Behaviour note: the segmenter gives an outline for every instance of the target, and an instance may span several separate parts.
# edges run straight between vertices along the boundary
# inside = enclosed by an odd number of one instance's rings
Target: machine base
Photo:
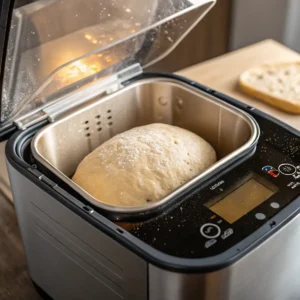
[[[55,300],[52,298],[43,290],[31,279],[33,285],[38,293],[41,297],[42,299],[47,300]]]

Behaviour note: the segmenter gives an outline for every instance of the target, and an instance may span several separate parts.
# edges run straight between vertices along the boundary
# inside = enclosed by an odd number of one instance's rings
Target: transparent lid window
[[[1,114],[1,122],[5,122],[38,109],[47,105],[59,97],[70,92],[84,87],[94,81],[113,74],[138,62],[144,68],[156,62],[173,50],[176,46],[213,5],[215,0],[40,0],[13,10],[11,28],[9,37],[2,93]]]

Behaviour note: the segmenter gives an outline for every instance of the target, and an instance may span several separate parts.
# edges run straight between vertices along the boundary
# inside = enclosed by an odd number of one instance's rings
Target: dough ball
[[[212,165],[216,160],[216,154],[212,146],[203,139],[190,131],[174,126],[162,124],[152,124],[144,126],[137,127],[115,136],[101,145],[83,159],[79,165],[72,180],[95,198],[102,202],[115,206],[140,206],[158,201],[171,192]]]

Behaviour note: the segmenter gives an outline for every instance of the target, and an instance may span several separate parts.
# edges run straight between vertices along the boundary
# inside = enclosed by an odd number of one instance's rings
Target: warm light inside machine
[[[103,71],[120,62],[131,54],[136,39],[133,38],[130,45],[122,48],[121,51],[109,50],[106,47],[128,35],[128,33],[135,33],[141,24],[136,22],[135,26],[126,26],[120,30],[114,29],[101,31],[98,27],[92,28],[88,31],[82,31],[78,33],[69,35],[45,44],[42,48],[31,53],[30,56],[34,56],[39,58],[39,78],[45,78],[49,74],[54,73],[51,79],[51,84],[49,80],[47,86],[43,91],[44,98],[71,85],[78,83],[77,89],[88,83],[82,80],[89,78],[91,81],[96,80],[95,76]],[[107,76],[102,73],[100,77]],[[95,53],[98,48],[99,53]],[[45,57],[50,57],[50,59],[45,59]]]
[[[74,62],[76,63],[71,64],[69,68],[67,68],[66,73],[66,77],[71,79],[72,78],[79,78],[88,75],[92,75],[101,70],[101,64],[97,62],[94,63],[89,65],[89,64],[82,63],[81,61]]]
[[[107,55],[100,53],[84,58],[68,65],[59,71],[57,75],[57,80],[55,80],[59,82],[59,87],[66,86],[70,84],[74,83],[80,80],[96,74],[108,67],[109,67],[115,62],[117,57],[113,57],[112,55]],[[114,41],[115,38],[109,35],[105,34],[96,35],[89,33],[84,33],[84,39],[90,43],[95,45],[104,46],[110,42]],[[135,30],[131,32],[135,32]]]
[[[99,72],[103,69],[103,65],[99,60],[90,61],[92,62],[87,61],[87,62],[79,60],[67,66],[61,70],[58,74],[60,84],[65,85],[63,86],[73,83],[77,81],[93,75]]]

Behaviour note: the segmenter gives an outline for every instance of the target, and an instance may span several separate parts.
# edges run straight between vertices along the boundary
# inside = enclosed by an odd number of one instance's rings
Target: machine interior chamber
[[[58,120],[39,131],[34,138],[31,144],[33,156],[42,164],[93,204],[111,212],[132,213],[138,213],[156,208],[166,203],[179,193],[199,180],[208,178],[212,172],[227,165],[231,160],[251,152],[258,139],[259,133],[258,125],[251,116],[233,107],[202,91],[176,80],[159,78],[151,78],[138,81],[113,94],[104,97],[99,95],[95,97],[87,104],[65,117]],[[114,207],[98,201],[78,186],[70,179],[74,173],[77,166],[85,156],[101,144],[117,134],[138,126],[145,125],[152,123],[166,123],[187,129],[206,139],[215,149],[219,160],[212,166],[158,202],[139,207]],[[88,88],[86,92],[88,98]]]

